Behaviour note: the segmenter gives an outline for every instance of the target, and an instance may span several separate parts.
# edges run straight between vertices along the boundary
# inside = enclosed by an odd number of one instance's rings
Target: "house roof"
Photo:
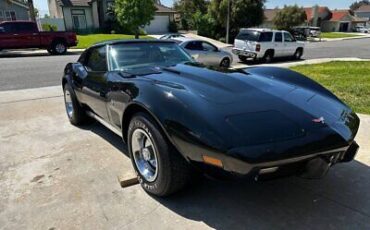
[[[351,15],[349,10],[336,10],[332,11],[332,17],[330,21],[339,21],[343,20],[346,16],[348,16],[352,18],[352,15]]]
[[[312,20],[313,18],[313,7],[308,7],[304,8],[305,11],[307,16],[307,20]],[[318,9],[318,13],[321,14],[327,12],[325,11],[330,12],[329,8],[324,6],[320,6]]]
[[[62,6],[68,7],[75,6],[90,6],[90,3],[93,1],[91,0],[57,0],[58,4]]]
[[[21,0],[9,0],[10,2],[19,6],[23,7],[27,9],[29,8],[26,2]]]
[[[370,5],[363,5],[356,10],[354,11],[357,12],[370,12]]]

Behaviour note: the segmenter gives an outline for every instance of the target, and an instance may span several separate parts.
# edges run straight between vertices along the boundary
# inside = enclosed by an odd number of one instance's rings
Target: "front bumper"
[[[249,58],[258,58],[258,53],[246,50],[239,49],[235,48],[233,48],[232,51],[232,53],[238,56],[243,56]]]
[[[312,179],[316,179],[321,178],[326,175],[330,167],[338,163],[349,162],[354,159],[359,149],[359,147],[355,141],[350,146],[306,155],[274,161],[258,163],[249,163],[236,158],[224,155],[215,155],[212,157],[219,158],[222,162],[222,170],[240,176],[252,176],[256,178],[261,177],[278,175],[282,174],[287,175],[300,175],[305,178]]]

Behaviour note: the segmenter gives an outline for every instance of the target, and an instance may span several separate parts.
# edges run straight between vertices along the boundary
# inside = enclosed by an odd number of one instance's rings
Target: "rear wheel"
[[[220,64],[220,67],[227,68],[229,68],[231,64],[231,62],[229,58],[226,58],[222,59],[222,60]]]
[[[51,47],[52,54],[54,54],[61,55],[66,53],[67,51],[67,47],[65,42],[61,40],[60,40],[53,42],[53,43]]]
[[[274,56],[274,52],[270,50],[271,51],[266,51],[266,52],[263,59],[264,59],[265,63],[271,63],[273,60]]]
[[[190,181],[191,173],[191,167],[181,155],[173,147],[162,133],[156,123],[151,117],[144,113],[139,113],[134,116],[130,122],[128,132],[128,146],[131,160],[139,181],[144,190],[151,194],[158,196],[167,196],[183,188]]]
[[[67,83],[64,87],[64,95],[65,107],[68,119],[69,119],[70,123],[76,126],[82,125],[82,124],[86,123],[91,120],[87,115],[83,107],[78,102],[73,90],[71,86]]]

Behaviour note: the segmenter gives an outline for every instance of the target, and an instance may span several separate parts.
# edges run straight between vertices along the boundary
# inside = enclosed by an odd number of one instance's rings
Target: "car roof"
[[[182,43],[186,42],[195,41],[202,41],[202,40],[186,37],[175,37],[177,38],[172,38],[171,40]]]
[[[146,43],[175,43],[174,41],[170,40],[162,40],[156,39],[152,38],[154,39],[121,39],[109,40],[102,42],[97,43],[91,46],[90,48],[100,46],[108,45],[125,44],[129,44]]]
[[[275,30],[267,28],[242,28],[241,27],[240,32],[245,31],[251,31],[266,32],[288,32],[284,30]]]

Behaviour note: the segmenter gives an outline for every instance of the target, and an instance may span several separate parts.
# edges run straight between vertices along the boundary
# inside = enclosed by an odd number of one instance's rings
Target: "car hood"
[[[330,133],[337,133],[345,142],[352,141],[357,132],[359,121],[358,117],[347,106],[334,96],[323,93],[311,87],[295,84],[288,80],[248,73],[248,70],[229,70],[218,71],[186,65],[179,65],[163,69],[163,73],[150,75],[148,79],[170,87],[171,93],[189,107],[193,116],[199,115],[218,136],[232,147],[246,145],[253,145],[270,142],[282,141],[302,137],[309,133],[313,133],[320,129],[328,129]]]

